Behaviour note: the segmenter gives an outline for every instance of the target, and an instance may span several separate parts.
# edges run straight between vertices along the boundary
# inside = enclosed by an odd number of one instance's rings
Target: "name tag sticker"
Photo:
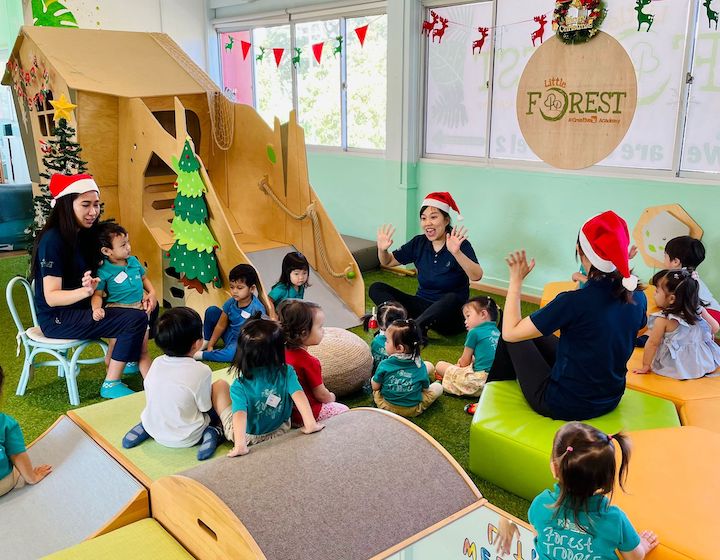
[[[279,405],[281,400],[280,397],[272,393],[267,397],[266,404],[271,407],[275,408]]]
[[[125,271],[121,271],[114,279],[115,283],[119,284],[125,281],[128,277],[127,273]]]
[[[243,319],[247,319],[251,317],[251,313],[245,310],[242,310],[240,314]]]

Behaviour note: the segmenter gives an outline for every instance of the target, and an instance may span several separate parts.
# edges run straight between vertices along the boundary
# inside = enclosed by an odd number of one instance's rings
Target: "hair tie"
[[[699,277],[696,271],[694,270],[693,270],[690,275],[693,280],[698,281],[699,279]]]
[[[607,443],[611,445],[612,445],[613,439],[614,439],[612,435],[610,434],[608,434],[607,437]]]
[[[573,452],[574,448],[572,446],[568,446],[566,449],[566,453],[570,453]]]

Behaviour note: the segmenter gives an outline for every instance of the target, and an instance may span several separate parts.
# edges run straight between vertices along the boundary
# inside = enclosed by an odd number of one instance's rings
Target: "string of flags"
[[[314,58],[318,64],[321,64],[324,46],[329,42],[334,42],[332,45],[332,53],[335,57],[343,51],[343,37],[340,35],[312,44],[311,49]],[[263,62],[268,51],[272,51],[273,57],[277,67],[279,67],[287,49],[280,47],[268,47],[257,45],[256,48],[259,52],[255,57],[256,62]],[[366,38],[369,25],[378,19],[384,16],[380,16],[366,24],[355,28],[354,31],[362,48],[364,44]],[[295,54],[291,56],[291,62],[293,66],[297,67],[301,60],[303,49],[296,46],[293,50]],[[246,60],[252,46],[252,42],[241,40],[240,44],[243,60]],[[235,40],[233,36],[229,34],[228,41],[224,46],[226,51],[232,51],[235,45]]]

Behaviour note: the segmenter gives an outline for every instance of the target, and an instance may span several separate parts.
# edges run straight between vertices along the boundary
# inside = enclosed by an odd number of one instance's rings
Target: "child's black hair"
[[[155,342],[166,355],[174,357],[187,357],[196,341],[203,338],[203,329],[201,316],[193,309],[188,307],[177,307],[168,310],[159,317],[156,326]]]
[[[422,342],[422,331],[413,318],[393,321],[388,327],[386,331],[386,335],[392,342],[395,347],[403,346],[405,354],[409,354],[414,359],[419,359]]]
[[[475,310],[479,312],[483,310],[487,311],[490,318],[493,322],[497,323],[502,313],[495,300],[488,296],[476,296],[469,299],[462,307],[472,306]]]
[[[670,295],[674,296],[674,302],[661,310],[664,316],[674,314],[682,318],[690,325],[696,324],[697,320],[699,307],[708,304],[699,299],[699,282],[692,277],[693,268],[683,268],[681,269],[665,269],[656,273],[651,280],[652,285]]]
[[[621,433],[609,435],[592,426],[579,422],[569,422],[560,428],[556,434],[553,443],[552,458],[559,483],[560,493],[554,505],[555,509],[554,517],[558,515],[561,506],[572,512],[573,517],[572,521],[586,533],[590,532],[590,527],[583,527],[579,521],[579,512],[588,513],[588,501],[599,492],[605,495],[613,493],[617,472],[614,441],[618,443],[621,453],[621,462],[618,479],[623,491],[627,475],[630,456],[630,443],[627,437]]]
[[[681,267],[697,268],[705,259],[705,248],[703,244],[700,240],[687,236],[679,236],[668,241],[665,246],[664,251],[671,260],[678,259]]]
[[[396,301],[388,301],[378,305],[376,312],[376,319],[378,324],[378,328],[383,331],[394,321],[407,319],[408,315],[407,311],[402,304]],[[366,332],[369,330],[369,323],[373,316],[373,313],[363,315],[362,320],[363,327]]]
[[[264,292],[257,272],[253,266],[245,263],[237,265],[231,269],[228,278],[230,282],[242,282],[247,286],[252,288],[254,286],[257,290],[260,300],[262,301]]]
[[[231,367],[239,379],[252,379],[257,368],[267,368],[272,383],[285,371],[286,366],[285,349],[285,335],[279,322],[262,318],[258,311],[244,323],[239,334],[237,348]]]
[[[321,306],[315,303],[296,299],[286,299],[281,302],[277,310],[279,320],[285,333],[287,347],[292,348],[298,348],[303,346],[303,342],[312,329],[317,311],[321,309]]]
[[[127,230],[116,222],[104,222],[99,226],[98,237],[99,248],[113,249],[113,241],[115,237],[128,235]]]
[[[287,286],[291,285],[290,275],[293,270],[303,270],[308,272],[308,280],[310,268],[309,263],[304,255],[297,251],[293,251],[286,254],[282,261],[280,278],[279,278],[278,282]],[[303,286],[308,288],[310,285],[308,281],[306,281]]]

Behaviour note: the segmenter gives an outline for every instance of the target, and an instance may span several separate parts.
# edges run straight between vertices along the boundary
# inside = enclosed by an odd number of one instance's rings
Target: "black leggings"
[[[415,320],[424,333],[430,328],[443,335],[454,335],[464,331],[464,318],[462,314],[462,307],[465,301],[454,293],[448,293],[435,302],[413,295],[408,294],[385,283],[378,282],[371,285],[369,289],[369,297],[378,306],[388,301],[397,301],[405,307],[410,317]]]
[[[544,416],[554,417],[544,402],[544,393],[550,379],[550,372],[556,360],[557,347],[559,339],[555,335],[550,335],[515,343],[507,343],[503,339],[499,340],[494,361],[488,374],[487,382],[517,379],[524,397],[533,410]]]

